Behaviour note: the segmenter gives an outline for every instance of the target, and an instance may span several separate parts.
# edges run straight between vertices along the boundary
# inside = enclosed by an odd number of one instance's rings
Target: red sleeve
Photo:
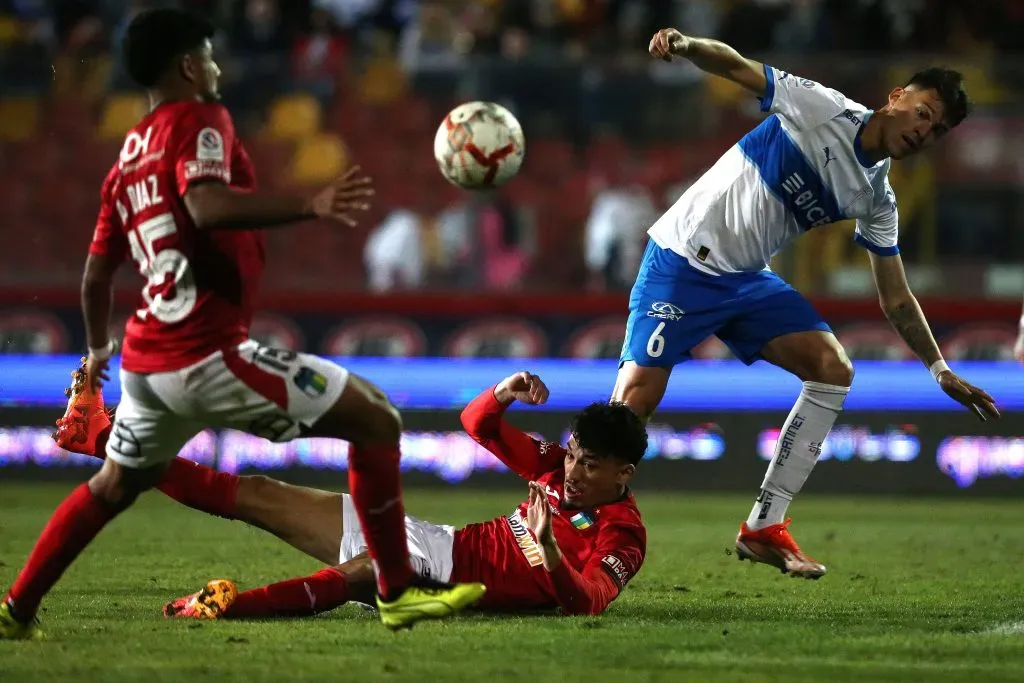
[[[235,130],[229,114],[222,105],[204,104],[196,107],[182,122],[182,128],[176,135],[177,142],[175,152],[174,165],[179,196],[184,196],[189,186],[194,183],[211,180],[231,184],[231,163],[235,141]]]
[[[524,479],[534,480],[560,466],[564,459],[564,450],[556,444],[538,441],[505,421],[502,416],[507,408],[494,397],[494,386],[484,391],[466,406],[461,415],[461,421],[465,431],[477,442],[500,459],[506,465]]]
[[[89,249],[90,254],[108,257],[119,262],[123,261],[127,256],[129,249],[127,238],[120,222],[120,218],[116,210],[114,189],[116,182],[117,167],[110,171],[102,186],[100,207],[91,243]]]
[[[618,595],[632,577],[639,571],[645,555],[646,535],[644,529],[633,524],[615,524],[601,530],[595,551],[581,573],[570,566],[564,559],[550,574],[559,605],[564,613],[570,615],[600,615]]]

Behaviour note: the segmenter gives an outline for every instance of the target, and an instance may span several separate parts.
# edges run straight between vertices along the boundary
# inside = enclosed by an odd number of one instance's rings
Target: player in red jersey
[[[481,582],[488,588],[478,607],[511,612],[559,607],[566,614],[600,614],[644,563],[647,536],[628,483],[647,448],[647,435],[639,418],[624,404],[595,403],[573,419],[568,449],[551,442],[539,442],[503,420],[505,410],[514,400],[535,406],[547,402],[548,390],[539,377],[522,371],[486,390],[464,408],[461,419],[466,432],[531,484],[529,498],[505,516],[455,529],[407,517],[405,523],[410,552],[419,573],[441,581]],[[164,608],[167,616],[206,618],[244,618],[309,615],[326,611],[350,601],[373,604],[374,584],[363,530],[348,495],[288,485],[262,476],[235,477],[177,457],[157,488],[190,508],[245,522],[274,534],[297,549],[330,566],[314,574],[239,593],[233,581],[213,580],[197,593],[173,601]],[[100,404],[85,418],[72,408],[80,399],[73,394],[68,416],[58,421],[57,443],[67,450],[93,455],[100,452],[110,433],[110,421]]]
[[[76,557],[112,518],[131,505],[138,495],[161,480],[172,458],[191,437],[208,426],[231,427],[279,442],[305,436],[343,438],[351,443],[349,487],[374,565],[381,620],[391,628],[406,627],[423,618],[445,616],[481,597],[483,585],[431,586],[413,573],[406,544],[399,469],[400,415],[378,388],[329,362],[311,355],[267,349],[248,339],[255,294],[264,263],[264,235],[257,229],[294,223],[318,217],[354,224],[350,212],[365,209],[371,190],[354,169],[311,198],[274,196],[256,190],[253,168],[224,107],[217,102],[219,69],[212,57],[213,28],[200,17],[169,8],[141,13],[129,24],[123,46],[126,71],[149,93],[152,110],[127,134],[119,158],[103,183],[100,210],[82,283],[82,302],[89,352],[86,368],[90,390],[99,388],[116,345],[108,334],[114,273],[129,256],[145,280],[138,308],[126,326],[121,367],[122,398],[101,470],[60,504],[0,607],[0,640],[39,637],[35,616],[42,599]]]

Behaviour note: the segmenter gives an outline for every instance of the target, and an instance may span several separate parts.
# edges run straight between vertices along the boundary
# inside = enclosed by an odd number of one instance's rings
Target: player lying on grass
[[[891,159],[902,159],[930,148],[968,115],[968,99],[959,73],[943,68],[924,69],[890,92],[884,106],[874,111],[819,83],[746,58],[719,41],[686,36],[674,29],[663,29],[652,37],[650,55],[668,61],[679,56],[710,74],[729,80],[758,97],[768,117],[728,150],[649,230],[650,239],[630,298],[630,312],[613,399],[624,402],[647,420],[660,404],[674,366],[689,359],[695,345],[715,334],[747,365],[761,358],[799,377],[804,386],[783,428],[757,499],[736,538],[737,557],[773,565],[796,576],[819,578],[827,568],[802,552],[788,530],[787,508],[812,472],[822,445],[843,407],[853,380],[853,367],[829,326],[802,295],[769,269],[770,259],[792,240],[814,228],[856,218],[855,240],[867,250],[882,309],[888,321],[933,375],[940,389],[984,419],[1000,416],[991,396],[954,374],[945,363],[918,302],[908,286],[898,247],[897,203],[887,177]]]
[[[643,564],[647,535],[628,484],[647,447],[646,429],[632,410],[621,404],[594,403],[574,417],[567,449],[551,442],[539,442],[503,420],[503,413],[514,400],[534,406],[546,403],[549,391],[538,376],[521,371],[480,394],[461,413],[465,431],[529,483],[529,497],[507,515],[455,529],[405,517],[410,556],[419,575],[440,581],[482,582],[488,590],[476,607],[497,611],[520,611],[559,608],[566,614],[601,614]],[[197,593],[168,603],[164,609],[166,616],[205,618],[244,618],[311,615],[331,610],[349,601],[374,604],[374,576],[360,524],[349,495],[294,486],[262,476],[234,476],[177,457],[157,487],[168,496],[192,508],[264,529],[330,567],[308,576],[238,593],[233,581],[213,580]],[[57,444],[69,451],[102,457],[111,426],[99,390],[91,390],[78,370],[67,412],[58,422]]]

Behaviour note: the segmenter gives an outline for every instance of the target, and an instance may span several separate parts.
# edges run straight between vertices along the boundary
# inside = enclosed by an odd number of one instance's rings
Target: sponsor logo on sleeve
[[[534,537],[520,511],[518,509],[505,517],[508,527],[528,564],[532,567],[540,566],[543,562],[543,557],[538,543]]]
[[[601,560],[611,575],[615,580],[621,589],[627,584],[631,577],[630,573],[623,561],[614,555],[607,555]]]
[[[218,178],[229,184],[231,180],[231,172],[222,163],[213,161],[187,161],[184,166],[184,175],[186,181],[201,178]]]
[[[223,163],[225,159],[224,142],[221,133],[214,128],[210,127],[206,127],[201,130],[197,136],[196,155],[196,160],[203,161],[215,161]]]

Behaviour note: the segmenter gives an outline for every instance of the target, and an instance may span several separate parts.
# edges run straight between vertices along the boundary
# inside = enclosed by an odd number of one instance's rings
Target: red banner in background
[[[560,316],[586,317],[622,316],[624,324],[628,308],[628,294],[624,292],[572,293],[529,292],[513,293],[418,292],[379,295],[358,292],[332,293],[315,293],[301,292],[277,293],[267,292],[258,298],[258,309],[287,315],[310,314],[345,316],[374,314],[400,316],[449,316],[461,318],[484,316]],[[920,297],[919,301],[930,322],[940,325],[952,325],[970,322],[1015,322],[1021,317],[1021,301],[1017,299],[982,299],[930,298]],[[817,310],[828,320],[837,324],[864,321],[885,321],[875,298],[833,298],[815,297],[812,301]],[[61,309],[78,308],[79,292],[66,290],[0,289],[0,306],[8,309],[16,307]],[[116,291],[115,306],[126,311],[138,302],[138,293],[133,290]]]

